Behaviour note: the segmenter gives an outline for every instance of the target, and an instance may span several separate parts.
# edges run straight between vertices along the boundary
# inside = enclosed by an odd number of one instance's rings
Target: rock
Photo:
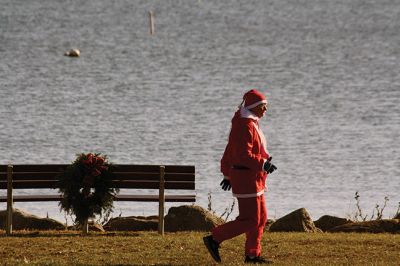
[[[89,227],[88,229],[90,233],[90,231],[99,232],[105,232],[105,231],[102,225],[94,222],[95,221],[89,221]],[[82,226],[79,224],[71,226],[70,227],[69,225],[68,230],[73,230],[80,231],[82,230]]]
[[[342,218],[337,217],[328,215],[325,215],[321,217],[316,221],[314,222],[315,226],[323,231],[328,231],[328,230],[337,226],[349,223],[352,223],[352,221],[348,219]]]
[[[93,223],[89,223],[89,231],[104,232],[105,232],[105,231],[102,225],[97,223],[91,222]]]
[[[269,231],[269,230],[271,226],[275,221],[276,220],[271,219],[267,219],[267,221],[264,228],[264,231]]]
[[[371,233],[400,233],[400,220],[398,219],[382,219],[384,220],[379,220],[360,222],[355,222],[337,226],[327,231],[330,232],[361,232],[366,233],[364,232]]]
[[[75,57],[79,57],[80,55],[80,50],[76,49],[72,49],[64,53],[64,56]]]
[[[13,213],[13,219],[12,230],[27,230],[29,229],[34,230],[65,230],[65,225],[53,219],[47,218],[41,218],[37,216],[18,209],[14,208]],[[0,211],[0,228],[6,229],[6,224],[7,210],[3,211]]]
[[[104,227],[105,230],[110,231],[149,231],[158,230],[158,216],[151,216],[147,217],[139,216],[133,216],[129,217],[118,217],[110,219]]]
[[[313,222],[305,208],[301,208],[296,210],[277,220],[270,227],[269,231],[272,232],[321,232],[321,230],[315,226]]]
[[[182,206],[176,207],[171,207],[168,212],[165,218],[165,231],[173,232],[180,231],[209,231],[215,227],[219,225],[224,223],[223,219],[214,215],[210,212],[206,210],[199,206],[193,205],[186,205]]]

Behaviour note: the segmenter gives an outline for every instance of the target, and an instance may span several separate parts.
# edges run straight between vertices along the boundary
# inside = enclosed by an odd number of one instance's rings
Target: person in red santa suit
[[[232,120],[232,125],[227,146],[221,160],[221,168],[224,178],[220,184],[223,190],[228,190],[232,189],[233,194],[238,200],[239,212],[239,216],[234,220],[217,227],[212,230],[212,234],[203,238],[206,247],[215,261],[220,262],[219,247],[222,242],[244,233],[246,234],[245,253],[245,263],[270,263],[271,261],[261,257],[261,240],[263,232],[267,219],[267,213],[264,193],[267,175],[278,168],[270,162],[272,158],[267,151],[267,145],[265,137],[259,125],[259,121],[264,115],[267,110],[267,101],[265,96],[260,92],[254,89],[245,93],[242,101]]]

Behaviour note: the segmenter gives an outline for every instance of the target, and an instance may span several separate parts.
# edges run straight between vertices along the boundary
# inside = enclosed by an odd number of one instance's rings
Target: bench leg
[[[158,230],[159,234],[164,235],[164,212],[165,196],[164,192],[165,184],[165,178],[164,180],[165,174],[165,166],[160,166],[160,176],[159,195],[159,223]]]
[[[13,206],[13,190],[12,183],[13,167],[12,165],[8,165],[7,170],[7,217],[6,234],[7,236],[12,234],[12,224]]]
[[[82,226],[82,233],[84,234],[88,234],[89,230],[88,219],[86,219]]]

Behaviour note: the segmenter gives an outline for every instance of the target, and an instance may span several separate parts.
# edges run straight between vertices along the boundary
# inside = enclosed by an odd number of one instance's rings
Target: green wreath
[[[84,154],[83,153],[78,155],[77,159],[58,177],[59,182],[58,185],[59,191],[63,196],[59,204],[61,209],[69,214],[73,214],[76,218],[75,222],[82,224],[90,218],[94,218],[97,215],[107,215],[112,212],[113,206],[113,201],[118,189],[113,187],[112,178],[113,165],[109,163],[106,156],[102,156],[99,153],[93,154],[94,153]]]

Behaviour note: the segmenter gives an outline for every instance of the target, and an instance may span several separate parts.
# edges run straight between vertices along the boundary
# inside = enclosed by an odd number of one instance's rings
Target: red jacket
[[[253,197],[264,193],[265,185],[267,174],[263,169],[263,165],[269,157],[266,147],[266,143],[264,135],[258,125],[259,118],[243,107],[235,113],[232,122],[232,126],[227,145],[221,161],[221,171],[225,177],[229,177],[234,195],[240,198]]]

